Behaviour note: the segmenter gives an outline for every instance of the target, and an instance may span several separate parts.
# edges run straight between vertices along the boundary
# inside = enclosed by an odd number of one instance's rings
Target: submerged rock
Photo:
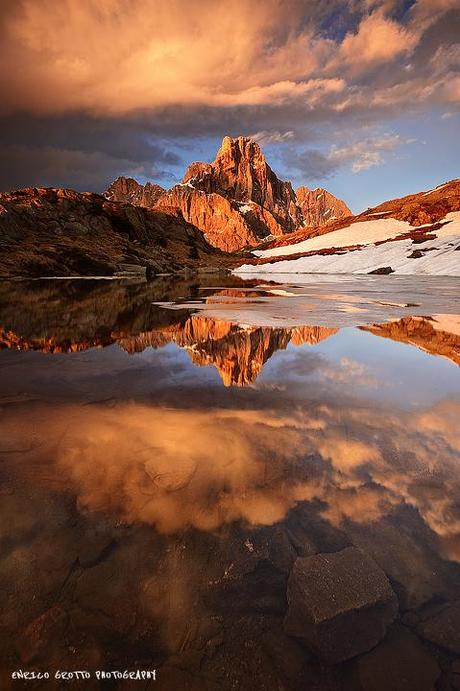
[[[359,683],[359,687],[364,691],[434,691],[436,681],[441,673],[436,661],[423,646],[415,635],[407,631],[397,630],[391,632],[384,641],[373,650],[358,659],[355,664],[355,670]]]
[[[431,642],[460,656],[460,600],[447,606],[439,612],[425,621],[419,628],[419,632],[423,637]]]
[[[20,636],[17,642],[17,649],[22,662],[29,663],[49,646],[53,640],[59,639],[62,635],[68,623],[68,616],[66,611],[59,605],[55,605],[31,622]]]
[[[289,607],[285,622],[285,629],[287,633],[303,640],[314,653],[327,662],[334,663],[351,658],[372,648],[384,637],[387,625],[394,620],[398,608],[397,599],[385,574],[373,560],[356,547],[349,547],[335,553],[321,554],[297,559],[289,577],[287,594]]]

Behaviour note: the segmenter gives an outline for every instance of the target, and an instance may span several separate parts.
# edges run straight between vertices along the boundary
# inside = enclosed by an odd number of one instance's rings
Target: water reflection
[[[225,398],[219,401],[220,407],[205,410],[175,409],[133,403],[110,406],[34,406],[26,412],[19,406],[6,407],[0,424],[1,450],[10,477],[20,481],[24,468],[8,461],[20,454],[27,454],[26,472],[45,485],[54,476],[76,496],[79,510],[107,512],[126,523],[141,522],[154,525],[160,532],[170,533],[190,527],[211,531],[239,519],[254,525],[269,525],[283,520],[297,502],[318,500],[321,504],[320,515],[338,528],[348,519],[360,523],[373,522],[402,505],[414,507],[439,541],[439,550],[456,560],[457,543],[442,541],[460,535],[460,513],[458,509],[460,433],[455,423],[460,413],[460,401],[445,401],[419,412],[395,412],[382,408],[370,410],[358,405],[335,403],[295,405],[288,414],[284,406],[257,409],[257,396],[253,396],[253,409],[227,408]]]
[[[193,313],[190,306],[177,311],[152,306],[159,287],[115,286],[102,289],[58,297],[50,291],[47,306],[40,297],[33,311],[7,310],[2,313],[0,452],[0,559],[2,688],[10,686],[9,672],[19,667],[84,669],[159,668],[159,689],[326,689],[346,691],[400,690],[403,677],[416,690],[432,689],[437,678],[449,688],[458,655],[454,635],[445,641],[449,625],[455,632],[460,586],[460,386],[458,320],[442,311],[390,320],[360,329],[296,325],[256,326]],[[341,665],[324,664],[306,643],[290,635],[283,621],[293,596],[288,583],[295,561],[322,555],[353,554],[356,547],[380,568],[397,600],[398,613],[380,644],[370,643]],[[361,583],[366,611],[371,609],[370,583]],[[393,670],[386,687],[378,687],[382,666]],[[362,613],[361,632],[376,630]],[[334,589],[333,600],[340,601],[342,594]]]

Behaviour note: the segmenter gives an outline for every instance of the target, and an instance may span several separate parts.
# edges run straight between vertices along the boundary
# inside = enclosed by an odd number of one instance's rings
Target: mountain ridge
[[[290,182],[281,180],[269,165],[258,143],[247,137],[233,137],[225,136],[213,162],[192,162],[187,168],[181,182],[160,194],[161,187],[155,185],[154,195],[147,187],[128,178],[117,178],[104,194],[108,198],[151,208],[159,208],[182,217],[202,231],[210,244],[227,252],[232,252],[255,245],[268,238],[285,236],[308,223],[325,224],[329,223],[328,214],[340,217],[351,212],[343,201],[324,190],[327,204],[311,195],[304,211]]]
[[[150,210],[129,204],[110,201],[98,194],[57,188],[26,188],[12,193],[0,193],[0,276],[46,276],[111,275],[131,273],[147,274],[196,270],[203,266],[225,266],[228,260],[221,252],[207,243],[202,233],[182,218],[169,215],[157,209]]]

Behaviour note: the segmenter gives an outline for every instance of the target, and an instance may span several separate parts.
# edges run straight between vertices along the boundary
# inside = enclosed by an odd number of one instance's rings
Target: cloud
[[[32,464],[37,487],[59,477],[67,491],[75,492],[80,512],[103,512],[128,523],[152,524],[162,533],[174,533],[190,526],[211,532],[223,525],[241,520],[253,525],[271,525],[283,519],[298,502],[320,500],[322,515],[338,527],[350,520],[364,525],[392,512],[395,507],[408,505],[416,509],[428,528],[454,551],[454,538],[460,536],[460,514],[455,502],[460,486],[458,467],[460,437],[455,424],[460,411],[458,401],[444,401],[420,412],[394,412],[384,407],[370,409],[356,402],[322,405],[304,402],[301,407],[257,408],[257,397],[249,395],[254,406],[235,410],[224,408],[182,409],[133,403],[119,403],[116,407],[42,404],[29,411],[25,427],[23,411],[15,406],[7,408],[0,425],[1,438],[7,440],[6,449],[26,449],[27,460],[8,469],[14,479]]]
[[[66,186],[80,190],[103,191],[118,174],[160,180],[169,185],[173,170],[184,167],[180,158],[171,148],[169,142],[160,142],[148,129],[144,122],[114,119],[104,120],[85,117],[67,116],[48,118],[35,118],[25,115],[12,118],[0,119],[0,145],[2,150],[3,164],[0,174],[0,189],[14,189],[26,186]]]
[[[289,0],[286,5],[268,0],[254,12],[250,0],[223,2],[202,1],[200,11],[184,0],[158,0],[154,7],[148,0],[103,0],[63,0],[58,5],[52,0],[18,0],[6,13],[1,26],[2,88],[2,108],[4,112],[27,110],[37,113],[58,113],[79,111],[113,115],[169,106],[251,107],[264,104],[275,106],[290,100],[303,100],[307,110],[322,104],[326,96],[351,87],[347,80],[410,53],[420,41],[422,34],[454,7],[453,3],[417,1],[406,26],[388,15],[391,3],[348,6],[349,25],[342,36],[329,37],[323,26],[342,14],[348,4],[337,0],[328,7],[319,0],[308,7],[299,0]],[[356,27],[351,20],[361,8],[361,17]]]
[[[410,138],[403,139],[400,135],[392,133],[384,133],[384,134],[367,138],[344,146],[332,145],[328,152],[313,149],[295,150],[285,150],[283,159],[286,167],[293,168],[301,173],[308,179],[320,179],[328,177],[341,168],[350,168],[353,173],[358,173],[375,166],[383,165],[388,154],[393,154],[399,147],[414,143],[416,139]]]
[[[37,147],[29,147],[18,145],[3,146],[2,153],[3,166],[0,175],[0,189],[15,189],[27,186],[62,186],[64,181],[66,186],[82,191],[89,190],[101,191],[108,187],[111,181],[120,173],[138,178],[161,179],[168,176],[168,172],[163,169],[162,164],[175,161],[174,157],[158,155],[157,161],[152,160],[141,162],[133,159],[121,158],[98,151],[91,152],[68,149],[61,149],[49,146]]]
[[[338,56],[339,63],[343,61],[352,67],[353,73],[360,73],[371,67],[392,61],[401,55],[410,52],[417,42],[417,38],[398,23],[387,17],[382,9],[378,9],[369,15],[364,17],[360,24],[356,33],[347,35],[341,44]]]
[[[106,0],[101,4],[91,0],[63,0],[58,6],[51,0],[44,0],[38,5],[32,0],[22,0],[4,21],[2,56],[9,88],[3,103],[4,109],[29,108],[42,112],[64,112],[79,108],[99,113],[125,113],[137,109],[179,104],[231,105],[260,103],[273,98],[284,98],[308,90],[308,78],[318,67],[323,52],[330,45],[327,39],[313,36],[309,27],[301,29],[301,2],[290,2],[290,12],[273,0],[269,0],[254,13],[251,1],[245,0],[216,3],[204,0],[198,13],[193,4],[180,0],[158,0],[154,7],[148,0]],[[50,99],[57,92],[60,98]]]
[[[339,165],[346,165],[351,164],[351,168],[352,172],[357,173],[375,166],[382,165],[385,161],[384,153],[392,151],[404,144],[412,143],[416,140],[410,139],[403,140],[398,134],[384,134],[384,135],[363,140],[344,147],[338,147],[334,146],[329,153],[328,158]]]
[[[294,138],[295,136],[294,132],[291,130],[282,133],[278,131],[271,132],[267,131],[261,131],[255,133],[249,136],[253,141],[257,142],[262,145],[266,144],[277,143],[281,143],[289,140]]]

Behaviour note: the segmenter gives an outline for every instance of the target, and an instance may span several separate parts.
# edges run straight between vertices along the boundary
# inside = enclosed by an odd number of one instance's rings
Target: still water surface
[[[300,285],[208,280],[207,284],[172,283],[170,278],[148,284],[85,282],[4,283],[0,285],[0,476],[1,512],[0,593],[1,689],[21,687],[10,679],[12,670],[157,670],[156,682],[90,681],[75,683],[71,688],[216,689],[387,691],[460,688],[460,302],[456,283],[446,279],[394,280],[382,277],[348,281],[342,277]],[[27,688],[52,688],[52,682],[28,682]]]

